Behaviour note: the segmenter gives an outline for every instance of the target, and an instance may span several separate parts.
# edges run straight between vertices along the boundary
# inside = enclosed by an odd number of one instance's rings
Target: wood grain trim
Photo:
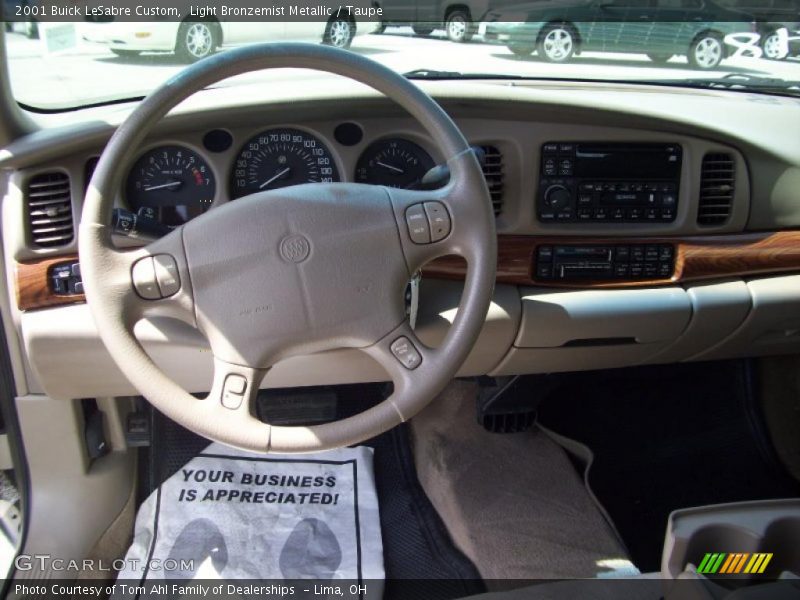
[[[519,285],[534,285],[544,287],[587,288],[622,288],[652,286],[736,276],[758,275],[800,271],[800,231],[787,231],[677,238],[662,237],[646,238],[502,236],[498,236],[498,259],[497,282]],[[613,282],[591,282],[567,283],[536,279],[533,275],[534,259],[539,245],[591,244],[638,245],[672,243],[676,247],[675,273],[671,279],[662,279]],[[464,279],[467,264],[459,257],[449,256],[434,260],[424,268],[424,276],[452,279]]]
[[[498,236],[498,260],[497,283],[547,287],[586,288],[621,288],[653,286],[737,276],[800,272],[800,230],[787,231],[679,238],[609,238],[506,236]],[[675,275],[670,279],[642,280],[619,282],[584,282],[568,284],[559,282],[538,280],[533,277],[534,257],[538,246],[566,244],[625,244],[632,245],[670,243],[676,246]],[[52,266],[77,260],[76,254],[16,263],[17,303],[20,310],[26,311],[86,301],[83,294],[57,296],[50,291],[49,276]],[[428,264],[424,270],[424,276],[449,279],[463,279],[466,272],[466,263],[460,257],[443,257]]]
[[[17,304],[20,310],[26,311],[81,302],[85,302],[84,294],[58,295],[52,293],[49,281],[50,272],[52,267],[58,264],[75,262],[78,258],[76,254],[66,255],[17,263],[16,268],[16,286]]]

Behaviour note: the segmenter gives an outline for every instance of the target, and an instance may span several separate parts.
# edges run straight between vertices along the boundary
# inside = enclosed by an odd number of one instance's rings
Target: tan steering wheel
[[[161,412],[192,431],[210,439],[256,452],[306,452],[360,443],[408,419],[430,402],[456,373],[475,342],[487,313],[495,279],[496,241],[492,206],[479,164],[456,125],[430,97],[405,78],[371,60],[346,51],[308,44],[260,44],[227,51],[187,68],[149,95],[117,130],[101,156],[86,195],[80,230],[80,257],[86,297],[101,336],[115,362],[137,390]],[[141,143],[170,109],[193,93],[224,78],[255,70],[284,67],[313,69],[343,75],[370,86],[397,102],[422,124],[448,160],[452,178],[445,187],[432,191],[412,191],[349,183],[309,184],[259,193],[232,201],[195,219],[146,247],[122,251],[113,245],[110,219],[115,197]],[[394,393],[379,405],[349,418],[310,427],[273,427],[253,417],[253,402],[263,377],[272,365],[287,357],[339,348],[358,348],[377,359],[394,382]],[[453,254],[465,257],[469,267],[457,317],[441,345],[434,350],[420,343],[406,319],[403,292],[410,275],[432,258]],[[137,321],[148,316],[169,316],[192,324],[206,336],[214,357],[213,387],[207,397],[199,400],[175,384],[148,356],[132,333]]]

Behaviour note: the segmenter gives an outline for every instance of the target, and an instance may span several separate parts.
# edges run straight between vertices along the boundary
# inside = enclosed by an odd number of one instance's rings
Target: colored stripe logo
[[[701,574],[763,574],[767,566],[773,557],[773,553],[706,553],[696,571]]]

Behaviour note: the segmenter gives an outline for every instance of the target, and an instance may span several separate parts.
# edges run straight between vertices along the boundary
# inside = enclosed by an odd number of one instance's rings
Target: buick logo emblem
[[[303,261],[309,256],[311,248],[309,240],[301,234],[294,234],[284,238],[280,243],[279,250],[281,257],[288,262],[299,263]]]

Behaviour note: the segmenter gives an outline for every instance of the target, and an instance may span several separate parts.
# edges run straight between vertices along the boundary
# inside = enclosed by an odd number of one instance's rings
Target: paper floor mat
[[[126,556],[126,567],[119,575],[119,581],[146,583],[161,581],[190,584],[199,580],[308,580],[355,583],[384,579],[383,554],[371,448],[346,448],[308,455],[257,455],[213,443],[160,486],[141,506],[137,515],[133,543]],[[380,596],[369,592],[370,599]]]

